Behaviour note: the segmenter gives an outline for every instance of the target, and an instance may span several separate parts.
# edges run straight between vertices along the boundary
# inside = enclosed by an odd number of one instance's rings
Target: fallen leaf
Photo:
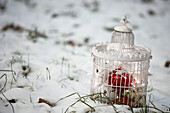
[[[164,66],[167,68],[170,67],[170,61],[166,61]]]
[[[10,24],[5,25],[2,29],[2,31],[5,31],[9,29],[16,31],[22,32],[23,30],[24,32],[24,28],[18,25],[15,25],[12,23]]]
[[[52,107],[56,106],[55,105],[54,103],[50,103],[50,102],[44,99],[40,98],[39,99],[38,103],[44,103]]]
[[[53,13],[51,17],[54,18],[58,17],[60,15],[56,13],[54,13],[54,15]]]
[[[1,1],[0,4],[0,11],[4,12],[5,11],[7,7],[6,8],[7,4],[7,1]]]
[[[148,14],[152,16],[156,14],[154,10],[150,9],[148,10]]]
[[[5,107],[6,107],[10,104],[6,104]]]
[[[75,42],[74,42],[70,40],[71,41],[67,41],[66,43],[71,46],[75,46]]]
[[[86,43],[90,42],[89,41],[89,38],[85,38],[84,41]]]
[[[16,99],[12,99],[7,101],[10,103],[16,103],[17,100]]]

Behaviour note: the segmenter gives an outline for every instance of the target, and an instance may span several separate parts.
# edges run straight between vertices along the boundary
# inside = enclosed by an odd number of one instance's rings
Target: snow
[[[10,70],[11,68],[10,61],[15,59],[16,61],[12,66],[16,74],[15,76],[17,80],[12,82],[12,72],[0,71],[0,75],[7,73],[7,84],[5,90],[3,90],[4,95],[9,99],[17,99],[16,103],[11,103],[14,107],[15,113],[63,113],[69,105],[76,101],[77,96],[75,95],[59,102],[53,108],[44,103],[38,103],[39,98],[47,99],[51,102],[55,102],[59,99],[72,93],[77,92],[82,95],[90,94],[90,86],[92,74],[92,60],[90,52],[91,48],[95,43],[100,42],[110,41],[111,33],[105,30],[104,28],[119,25],[119,21],[123,15],[126,15],[128,19],[134,27],[135,41],[136,45],[144,45],[151,48],[153,58],[150,65],[150,72],[153,76],[149,76],[149,88],[153,86],[153,90],[147,94],[152,94],[152,100],[157,107],[161,108],[161,105],[165,105],[170,106],[170,68],[165,68],[164,65],[165,61],[170,60],[170,37],[170,21],[170,1],[162,0],[154,0],[150,3],[145,3],[141,1],[131,0],[132,1],[122,0],[117,1],[115,0],[99,1],[98,11],[94,12],[91,9],[95,6],[86,7],[83,5],[86,1],[80,0],[61,0],[63,1],[55,0],[32,0],[8,0],[6,5],[6,9],[4,12],[0,11],[0,27],[1,29],[7,24],[13,23],[22,27],[33,30],[37,28],[39,32],[43,32],[49,37],[46,39],[42,38],[38,38],[36,43],[28,39],[28,32],[19,32],[11,30],[3,31],[0,32],[0,70]],[[0,113],[12,113],[11,107],[2,94],[0,94]],[[77,111],[77,113],[83,113],[89,109],[86,105],[79,103],[68,110],[71,111]],[[99,107],[96,107],[96,113],[102,113],[104,112],[111,113],[115,112],[111,106],[103,106]],[[29,64],[31,71],[27,77],[23,77],[23,73],[22,66]],[[69,40],[83,44],[81,47],[77,46],[71,46],[64,43]],[[119,111],[131,112],[126,108],[128,106],[116,105]],[[95,106],[102,105],[98,103],[96,104],[89,99],[87,101],[90,105]],[[3,77],[0,81],[0,87],[3,87],[5,80]],[[152,10],[156,13],[153,15],[148,14],[148,10]],[[84,40],[87,36],[89,39],[89,43],[85,43]],[[56,17],[51,17],[55,13],[60,15]],[[94,1],[88,0],[86,2],[91,3]],[[73,35],[66,36],[71,33]],[[1,0],[0,2],[6,1],[5,0]]]

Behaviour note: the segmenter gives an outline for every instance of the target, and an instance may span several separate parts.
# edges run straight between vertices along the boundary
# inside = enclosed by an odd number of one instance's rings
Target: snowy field
[[[0,76],[6,73],[7,77],[7,82],[5,87],[4,87],[5,81],[6,83],[5,75],[0,80],[0,90],[3,88],[0,95],[0,113],[13,113],[12,106],[13,106],[15,113],[63,113],[72,104],[77,100],[78,96],[76,95],[63,100],[55,104],[59,99],[72,93],[77,92],[82,96],[90,94],[90,86],[92,74],[92,68],[91,47],[96,43],[110,41],[111,33],[115,25],[118,25],[120,20],[123,15],[126,15],[134,27],[135,41],[136,45],[143,45],[151,49],[153,57],[150,64],[149,77],[148,95],[152,95],[151,100],[158,108],[162,109],[162,105],[170,106],[170,68],[164,66],[165,62],[170,60],[170,0],[149,0],[152,2],[145,2],[145,0],[102,0],[98,1],[84,0],[0,0]],[[96,109],[96,113],[113,113],[115,112],[111,106],[103,105],[98,103],[96,104],[88,98],[86,102]],[[69,109],[69,112],[74,113],[89,113],[89,107],[80,102]],[[131,112],[127,106],[116,105],[118,111],[125,112]]]

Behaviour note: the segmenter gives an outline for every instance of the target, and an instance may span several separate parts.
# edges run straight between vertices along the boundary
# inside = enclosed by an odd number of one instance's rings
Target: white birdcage
[[[151,53],[149,49],[139,46],[134,45],[134,36],[132,30],[133,29],[132,25],[128,22],[125,16],[124,16],[120,22],[122,26],[119,26],[115,27],[111,38],[111,43],[99,43],[95,45],[92,49],[93,63],[93,76],[91,80],[91,94],[94,94],[95,99],[96,98],[102,102],[105,103],[109,103],[109,100],[110,101],[115,104],[123,104],[136,107],[143,106],[146,104],[147,83],[148,83],[148,74],[149,64],[151,56]],[[95,96],[95,94],[99,94],[100,93],[106,96],[106,99],[103,95],[103,98],[99,98]]]

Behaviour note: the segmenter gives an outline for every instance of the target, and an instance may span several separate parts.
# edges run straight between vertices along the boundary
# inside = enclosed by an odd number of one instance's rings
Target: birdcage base
[[[138,87],[140,88],[128,88],[130,89],[124,88],[124,90],[120,89],[115,89],[111,88],[114,90],[110,91],[110,92],[105,90],[102,92],[94,94],[93,98],[98,101],[102,103],[105,103],[109,105],[112,104],[127,105],[133,107],[140,107],[145,106],[146,102],[146,94],[144,94],[143,87]]]

